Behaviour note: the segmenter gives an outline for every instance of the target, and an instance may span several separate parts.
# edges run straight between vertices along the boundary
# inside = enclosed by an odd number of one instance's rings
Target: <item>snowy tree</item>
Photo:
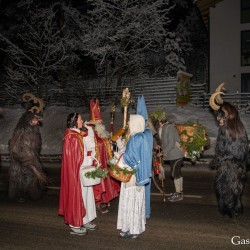
[[[205,67],[207,59],[208,53],[208,36],[207,32],[204,28],[204,24],[203,24],[195,2],[196,1],[184,0],[170,0],[170,3],[173,7],[170,14],[170,17],[172,21],[170,25],[170,29],[175,32],[175,36],[179,41],[180,46],[171,46],[171,43],[168,44],[170,52],[167,57],[171,57],[177,59],[172,62],[179,64],[178,60],[182,60],[181,64],[185,61],[185,66],[187,71],[195,75],[197,70],[200,71],[203,65]],[[175,64],[173,67],[168,62],[166,66],[168,69],[173,68],[175,71]]]
[[[98,74],[105,74],[111,77],[115,76],[118,78],[117,85],[119,86],[125,76],[138,76],[152,74],[158,70],[151,62],[151,57],[156,54],[160,55],[163,52],[170,53],[170,46],[165,44],[171,43],[171,49],[174,48],[178,49],[178,41],[173,33],[167,28],[170,22],[168,15],[170,8],[167,0],[128,0],[124,1],[116,0],[111,1],[107,0],[87,0],[91,5],[88,10],[84,31],[82,35],[82,50],[95,61],[96,67]],[[183,62],[181,58],[178,58],[180,63],[176,67],[176,71]],[[168,59],[173,61],[173,58]]]
[[[67,77],[66,72],[70,78],[69,72],[72,70],[72,66],[80,59],[73,51],[75,48],[74,39],[72,38],[70,29],[62,11],[64,4],[56,3],[48,7],[38,7],[38,5],[32,6],[32,2],[29,6],[28,14],[23,22],[19,27],[15,42],[10,40],[9,38],[1,34],[0,35],[0,40],[5,44],[0,47],[8,55],[5,69],[7,76],[5,86],[7,93],[14,98],[19,99],[21,93],[25,91],[30,91],[36,95],[46,100],[48,99],[48,88],[57,83],[61,86],[60,76],[62,73],[65,80]]]

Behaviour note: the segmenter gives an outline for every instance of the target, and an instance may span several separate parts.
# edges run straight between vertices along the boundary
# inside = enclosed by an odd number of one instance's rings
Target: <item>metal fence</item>
[[[241,113],[250,114],[250,93],[225,93],[227,94],[223,96],[223,100],[229,102],[236,107],[239,112]],[[204,93],[202,97],[202,107],[207,108],[209,107],[209,99],[211,95],[211,93]]]
[[[72,84],[72,88],[66,90],[60,89],[50,89],[46,105],[48,106],[56,105],[57,106],[69,106],[73,107],[88,106],[90,98],[98,98],[101,106],[107,106],[112,103],[119,104],[121,97],[123,88],[128,87],[134,100],[136,101],[139,95],[143,94],[145,98],[147,106],[152,110],[158,106],[176,106],[176,77],[163,77],[161,78],[131,79],[124,80],[123,85],[118,87],[113,84],[112,87],[105,87],[101,84],[98,85],[98,81],[95,81],[94,84],[89,84],[85,82],[79,83],[76,85]],[[191,84],[190,89],[190,105],[197,106],[207,109],[209,108],[209,99],[212,93],[207,93],[207,84],[203,83],[204,84]],[[250,93],[228,93],[223,96],[223,100],[230,102],[242,113],[249,114],[250,112]],[[1,88],[0,95],[0,107],[10,106],[17,103],[13,100],[6,98],[7,94]]]

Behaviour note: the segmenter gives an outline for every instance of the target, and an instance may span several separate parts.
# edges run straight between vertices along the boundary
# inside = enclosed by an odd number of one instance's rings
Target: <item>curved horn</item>
[[[32,98],[36,98],[35,97],[33,94],[29,93],[26,93],[22,95],[22,101],[27,102]]]
[[[213,94],[212,94],[209,100],[209,104],[212,109],[217,110],[220,108],[220,105],[217,105],[215,102],[215,98],[217,102],[216,96],[217,97],[219,95],[223,94],[224,96],[224,93],[222,92],[217,92]]]
[[[40,104],[38,106],[34,106],[30,109],[28,110],[31,111],[33,113],[35,111],[38,113],[42,112],[44,107],[44,103],[42,99],[35,97],[33,97],[28,100],[31,101],[31,100],[35,103],[36,103]]]
[[[225,83],[224,81],[223,83],[222,83],[216,88],[215,93],[221,92],[226,89],[224,87]],[[217,103],[219,104],[223,104],[223,100],[220,95],[217,95],[215,98]]]
[[[221,92],[222,91],[222,87],[225,91],[224,84],[225,86],[225,82],[222,83],[216,88],[215,92]]]

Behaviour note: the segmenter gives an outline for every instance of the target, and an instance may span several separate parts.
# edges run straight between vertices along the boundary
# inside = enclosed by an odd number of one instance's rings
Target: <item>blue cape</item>
[[[144,117],[145,121],[145,129],[144,133],[146,137],[149,148],[149,153],[145,156],[147,157],[145,165],[146,169],[147,167],[148,174],[151,178],[152,174],[152,161],[153,143],[153,135],[151,131],[151,130],[147,124],[147,121],[149,118],[146,106],[145,100],[143,95],[138,97],[137,108],[137,114],[141,115]]]
[[[131,137],[126,146],[126,149],[123,157],[126,164],[130,166],[131,168],[135,168],[136,166],[136,185],[139,186],[143,186],[149,182],[150,180],[151,172],[150,170],[150,175],[147,166],[149,155],[152,155],[151,147],[149,146],[148,141],[145,134],[142,132],[140,132]]]
[[[143,94],[142,96],[138,97],[137,108],[137,114],[142,115],[144,118],[146,123],[148,119],[148,114],[145,101]]]

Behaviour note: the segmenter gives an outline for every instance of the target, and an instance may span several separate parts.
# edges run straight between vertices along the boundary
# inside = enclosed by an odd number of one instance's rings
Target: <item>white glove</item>
[[[117,146],[120,151],[124,146],[124,144],[120,136],[116,141]]]
[[[114,156],[117,160],[120,156],[120,153],[116,152],[114,152]]]

